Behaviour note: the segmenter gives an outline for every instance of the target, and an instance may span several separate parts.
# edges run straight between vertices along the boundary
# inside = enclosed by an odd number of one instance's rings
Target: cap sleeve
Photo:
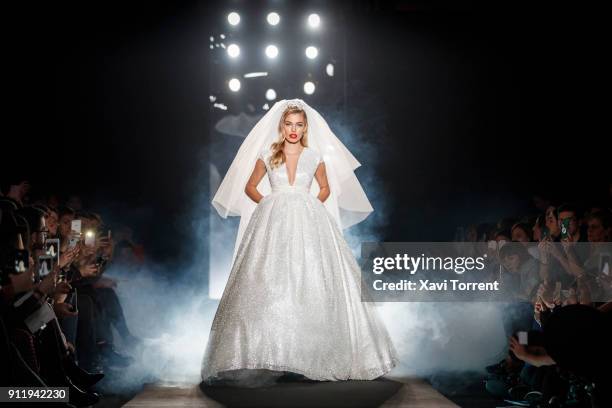
[[[267,149],[261,149],[257,157],[259,159],[260,159],[265,162],[266,161]]]
[[[317,166],[324,161],[323,159],[323,155],[318,151],[316,151],[316,160]]]

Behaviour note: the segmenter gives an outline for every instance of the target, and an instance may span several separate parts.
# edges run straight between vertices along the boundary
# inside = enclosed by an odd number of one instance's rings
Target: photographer
[[[120,368],[128,366],[134,361],[130,356],[119,353],[114,346],[113,335],[111,327],[115,327],[125,344],[129,346],[135,345],[138,341],[129,331],[122,307],[115,290],[118,282],[103,275],[113,256],[115,246],[109,233],[101,234],[102,220],[100,216],[94,213],[82,211],[77,214],[81,221],[86,235],[80,243],[81,255],[76,263],[77,267],[74,275],[73,282],[79,293],[79,301],[84,303],[89,316],[93,319],[93,324],[80,331],[79,335],[83,342],[87,342],[86,353],[92,357],[87,357],[86,364],[94,364],[97,369],[100,364],[113,368]]]
[[[577,381],[581,381],[591,385],[590,396],[593,407],[608,407],[612,402],[612,397],[610,385],[610,364],[612,357],[610,346],[612,339],[610,331],[612,320],[610,314],[586,305],[575,304],[555,308],[551,311],[547,308],[543,313],[543,335],[537,343],[522,344],[514,337],[510,337],[510,348],[518,358],[536,367],[551,366],[557,365],[560,370],[565,370],[577,377]],[[552,398],[559,402],[563,401],[566,389],[561,388],[555,391],[544,392],[544,400],[548,402]],[[548,370],[550,383],[552,376],[559,374],[559,369]],[[564,380],[559,375],[557,385],[562,384]]]

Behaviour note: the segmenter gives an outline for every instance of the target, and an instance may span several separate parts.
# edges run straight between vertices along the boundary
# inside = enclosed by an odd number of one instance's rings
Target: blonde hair
[[[273,169],[285,163],[286,159],[283,149],[285,139],[282,130],[282,125],[288,115],[296,113],[302,113],[303,115],[305,125],[302,138],[299,140],[303,147],[308,147],[307,133],[308,131],[308,121],[306,113],[304,110],[296,106],[289,106],[284,111],[278,124],[278,137],[277,141],[271,144],[271,149],[272,153],[269,162],[271,168]]]

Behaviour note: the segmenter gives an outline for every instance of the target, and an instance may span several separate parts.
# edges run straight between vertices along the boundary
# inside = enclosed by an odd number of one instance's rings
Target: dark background
[[[357,175],[376,175],[377,193],[384,195],[388,222],[378,231],[382,241],[451,240],[457,225],[530,211],[531,194],[550,191],[558,200],[597,201],[607,196],[610,179],[609,129],[604,124],[608,95],[603,89],[604,27],[596,10],[530,2],[498,2],[494,5],[473,2],[333,1],[333,9],[346,21],[346,119],[360,117],[361,140],[376,149],[376,161],[364,162]],[[276,2],[67,1],[50,5],[30,3],[8,9],[5,18],[10,21],[7,87],[8,116],[3,137],[3,171],[28,175],[33,185],[32,198],[52,192],[81,195],[85,203],[112,217],[131,218],[151,256],[163,262],[191,255],[189,225],[195,211],[208,212],[210,208],[194,208],[197,195],[207,192],[206,179],[200,177],[207,164],[211,120],[208,36],[228,8],[255,10]]]

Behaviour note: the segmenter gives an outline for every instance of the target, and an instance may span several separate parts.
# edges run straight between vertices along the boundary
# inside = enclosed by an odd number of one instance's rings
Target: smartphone
[[[82,223],[83,222],[79,219],[78,219],[71,221],[71,231],[75,231],[76,232],[81,233]]]
[[[56,238],[57,239],[47,239],[44,246],[44,254],[48,256],[54,257],[56,260],[56,262],[59,262],[60,249],[60,240]]]
[[[14,253],[14,273],[22,273],[27,271],[29,267],[29,252],[24,249],[16,249]]]
[[[42,255],[38,257],[38,265],[37,270],[39,279],[42,279],[48,275],[52,271],[55,266],[55,257],[47,255]]]
[[[85,238],[84,242],[86,246],[91,247],[95,246],[96,239],[96,235],[94,231],[92,230],[87,230],[85,233]]]
[[[73,235],[70,239],[69,244],[69,248],[75,248],[78,243],[80,239],[81,230],[82,224],[80,219],[78,220],[73,220],[71,223],[71,231],[73,232],[72,236]]]
[[[569,228],[571,220],[571,218],[566,218],[562,220],[561,225],[561,238],[563,239],[567,239],[569,236]]]
[[[526,331],[520,331],[518,332],[517,332],[519,344],[524,345],[528,345],[528,332]]]
[[[604,253],[600,254],[600,272],[607,276],[610,276],[610,269],[612,258],[610,254],[608,253]]]

